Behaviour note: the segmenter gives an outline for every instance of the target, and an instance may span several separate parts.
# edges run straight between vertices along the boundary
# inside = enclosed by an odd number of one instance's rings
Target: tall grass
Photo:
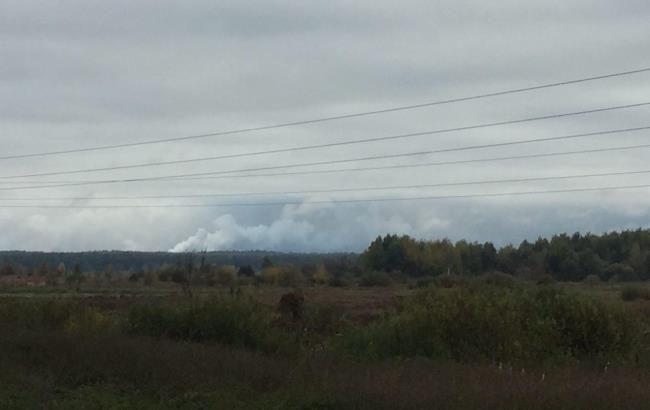
[[[94,336],[118,330],[119,319],[114,315],[96,308],[87,306],[77,301],[61,299],[49,299],[45,300],[24,298],[26,299],[5,299],[0,304],[0,325],[4,328],[41,331],[64,330],[69,333],[82,334],[89,336]]]
[[[270,353],[279,352],[289,352],[292,348],[291,336],[273,325],[273,317],[268,308],[248,300],[236,298],[211,298],[204,300],[198,300],[178,305],[160,303],[131,307],[125,322],[125,330],[129,334],[168,338],[196,342],[216,342],[232,346],[245,347]]]
[[[24,299],[8,299],[3,300],[0,304],[0,325],[7,326],[16,327],[24,329],[61,329],[74,314],[80,310],[79,304],[71,301],[60,299],[51,299],[43,300],[26,298]]]

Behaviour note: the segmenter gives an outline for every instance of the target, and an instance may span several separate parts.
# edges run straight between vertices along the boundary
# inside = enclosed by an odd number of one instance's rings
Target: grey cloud
[[[466,1],[364,1],[300,2],[285,0],[259,2],[91,1],[45,2],[7,0],[0,3],[0,145],[2,155],[171,137],[430,101],[648,66],[650,4],[644,1]],[[269,208],[121,210],[0,210],[0,248],[55,249],[113,248],[136,249],[178,249],[189,246],[244,249],[254,247],[282,250],[361,250],[373,236],[390,231],[420,236],[507,242],[561,231],[586,230],[599,231],[647,224],[647,190],[602,194],[549,195],[532,198],[469,199],[452,204],[426,202]],[[371,117],[181,143],[47,158],[0,162],[0,176],[51,170],[65,170],[241,152],[413,132],[643,101],[650,94],[647,74],[537,92]],[[0,191],[0,199],[20,196],[153,195],[163,193],[282,191],[423,183],[631,170],[646,168],[648,149],[617,153],[405,170],[248,179],[213,179],[162,183],[97,185],[23,192]],[[136,170],[55,178],[71,180],[200,172],[413,151],[646,125],[647,107],[625,111],[333,149]],[[645,143],[647,132],[535,145],[405,159],[401,163],[545,152]],[[383,193],[383,196],[564,188],[646,182],[647,176]],[[344,197],[372,197],[360,191]],[[344,195],[320,195],[320,200]]]

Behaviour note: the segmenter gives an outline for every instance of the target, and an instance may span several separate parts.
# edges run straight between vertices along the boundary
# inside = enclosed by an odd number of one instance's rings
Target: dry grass
[[[266,356],[248,351],[210,345],[179,343],[121,336],[87,339],[56,333],[31,333],[13,334],[3,332],[0,343],[3,379],[9,379],[37,395],[36,399],[45,406],[55,401],[62,391],[93,386],[117,387],[121,391],[157,398],[162,408],[190,392],[207,408],[223,408],[213,401],[212,392],[227,390],[233,392],[242,408],[254,408],[261,400],[276,408],[450,409],[516,409],[577,409],[646,408],[650,402],[650,375],[635,369],[580,369],[575,367],[550,370],[545,374],[491,366],[473,367],[416,360],[407,362],[366,364],[350,362],[324,355],[302,360]]]

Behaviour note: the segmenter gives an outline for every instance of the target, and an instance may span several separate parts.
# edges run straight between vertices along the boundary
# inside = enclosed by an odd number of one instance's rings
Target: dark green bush
[[[553,285],[557,282],[553,276],[547,274],[539,278],[536,283],[541,286],[548,286]]]
[[[348,286],[348,281],[343,277],[339,275],[340,276],[333,276],[327,281],[328,286],[335,287],[344,287]]]
[[[602,280],[601,279],[598,275],[593,274],[589,274],[583,279],[583,283],[590,286],[595,286],[601,284]]]
[[[411,288],[425,288],[429,286],[434,282],[435,278],[436,277],[428,276],[418,278],[414,285],[411,286]]]
[[[228,299],[213,299],[197,301],[183,305],[167,305],[163,304],[135,306],[130,309],[125,325],[127,333],[156,337],[163,337],[198,342],[211,341],[233,346],[245,347],[266,352],[276,352],[288,348],[290,337],[279,329],[272,326],[273,317],[270,311],[265,307],[251,301],[236,298]]]
[[[390,277],[387,273],[383,272],[368,272],[363,274],[359,280],[359,285],[363,287],[383,287],[390,286],[392,282]]]
[[[615,282],[628,282],[635,281],[639,280],[639,276],[634,270],[633,268],[628,265],[620,263],[613,263],[606,268],[604,274],[606,279]]]
[[[621,296],[622,300],[627,301],[631,301],[639,299],[650,300],[650,289],[646,287],[639,285],[628,285],[623,288],[621,292]]]
[[[433,283],[436,287],[443,288],[448,288],[462,287],[466,286],[468,282],[466,278],[458,275],[440,275],[433,278]]]
[[[575,359],[613,359],[628,355],[635,346],[640,324],[625,311],[616,306],[602,304],[594,300],[550,288],[531,291],[521,289],[513,290],[491,288],[482,290],[459,288],[445,291],[428,290],[407,301],[401,311],[363,328],[349,329],[339,341],[339,348],[357,357],[383,358],[421,356],[472,363],[486,361],[537,363]]]
[[[499,272],[492,272],[479,276],[477,279],[479,285],[485,285],[494,287],[511,289],[515,287],[517,283],[516,279],[511,275],[505,273]]]

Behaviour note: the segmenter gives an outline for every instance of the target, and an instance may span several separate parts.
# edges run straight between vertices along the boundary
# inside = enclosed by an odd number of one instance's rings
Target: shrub
[[[385,287],[391,285],[391,279],[389,275],[384,272],[367,272],[361,276],[359,281],[359,285],[365,287]]]
[[[239,276],[236,280],[235,282],[235,286],[237,287],[241,287],[252,286],[256,284],[255,278],[243,276]]]
[[[583,279],[583,283],[590,286],[595,286],[601,283],[601,278],[597,275],[593,274],[589,274]]]
[[[627,301],[633,301],[639,299],[650,300],[650,289],[639,285],[628,285],[623,288],[621,292],[621,296],[622,300]]]
[[[608,266],[605,270],[604,274],[606,279],[611,280],[614,282],[626,282],[639,280],[639,276],[634,270],[633,268],[628,265],[619,263],[615,263]]]
[[[33,299],[27,299],[25,300],[4,300],[0,306],[0,324],[15,326],[25,329],[47,329],[49,330],[62,329],[74,312],[78,312],[82,308],[79,304],[74,302],[55,299],[46,301]]]
[[[261,271],[258,277],[259,282],[266,284],[274,285],[278,284],[280,275],[281,269],[280,267],[269,267]]]
[[[404,273],[401,271],[392,271],[388,273],[388,275],[392,283],[399,283],[404,284],[408,282],[409,276]]]
[[[246,265],[240,267],[237,273],[238,276],[250,277],[254,277],[255,275],[255,271],[250,265]]]
[[[425,288],[429,286],[433,283],[434,283],[435,278],[430,276],[426,276],[424,277],[418,278],[413,287],[418,288]]]
[[[274,352],[285,349],[288,343],[288,336],[272,326],[272,315],[268,309],[251,301],[239,299],[219,299],[215,298],[183,305],[166,305],[162,304],[135,306],[130,309],[125,326],[127,333],[155,337],[163,337],[198,342],[212,341],[234,346],[246,347],[267,352]]]
[[[281,269],[279,273],[277,282],[280,286],[285,287],[294,287],[298,286],[304,282],[304,278],[302,274],[296,267],[292,266],[286,266]]]
[[[232,266],[221,266],[216,269],[216,282],[223,286],[231,286],[235,282],[236,274],[237,274],[235,268]]]
[[[278,309],[282,316],[286,319],[292,321],[296,321],[302,319],[304,310],[304,296],[296,292],[290,292],[283,295],[280,300],[278,305]]]
[[[490,286],[501,288],[506,288],[511,289],[515,287],[517,283],[515,278],[511,275],[505,273],[499,272],[492,272],[479,276],[478,280],[480,284]]]
[[[303,267],[302,272],[304,276],[310,278],[311,282],[315,284],[326,284],[331,278],[331,276],[324,266],[322,264],[317,266],[311,267]]]
[[[327,281],[328,286],[335,287],[344,287],[348,286],[348,282],[341,276],[339,275],[337,276],[333,276]]]
[[[475,363],[485,361],[519,363],[540,363],[565,360],[569,358],[610,360],[627,356],[634,348],[641,325],[627,312],[615,306],[607,305],[573,294],[567,294],[554,288],[546,288],[533,291],[521,289],[475,289],[459,288],[446,291],[428,290],[405,302],[403,309],[397,314],[388,316],[364,328],[350,328],[338,342],[338,347],[356,357],[382,358],[423,356],[438,359]]]
[[[451,289],[450,288],[466,286],[468,281],[463,277],[458,275],[439,275],[434,278],[433,281],[434,286],[441,288]]]
[[[553,285],[557,282],[554,277],[548,274],[546,274],[539,278],[536,283],[541,286],[548,286]]]
[[[88,336],[96,336],[108,333],[116,329],[116,321],[108,315],[96,309],[91,308],[87,308],[75,312],[69,317],[64,326],[65,331],[69,333]]]

